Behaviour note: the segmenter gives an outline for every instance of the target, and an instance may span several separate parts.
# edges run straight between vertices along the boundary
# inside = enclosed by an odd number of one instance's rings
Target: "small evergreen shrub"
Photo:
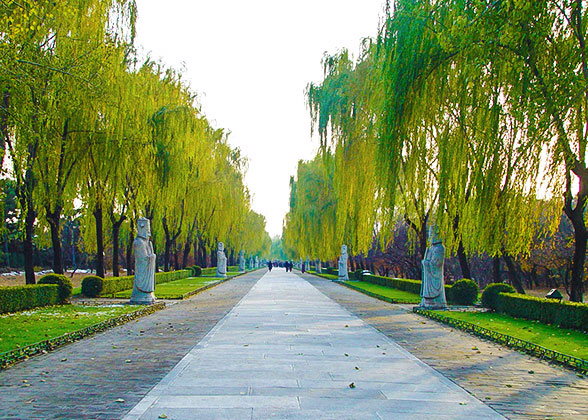
[[[62,303],[66,303],[72,295],[73,286],[71,280],[64,275],[60,274],[51,273],[43,276],[39,279],[38,284],[54,284],[58,286],[59,302]]]
[[[101,277],[92,275],[90,276],[83,277],[81,291],[84,296],[89,297],[93,297],[91,298],[97,297],[102,293],[103,289],[103,280]]]
[[[55,305],[59,303],[59,286],[54,284],[34,284],[36,285],[12,286],[0,286],[0,313],[5,313],[21,311],[38,307]]]
[[[192,273],[192,274],[194,277],[198,277],[202,275],[202,269],[200,266],[196,265],[195,265],[191,267]]]
[[[358,269],[354,271],[349,273],[349,275],[350,279],[359,281],[363,280],[363,271],[362,269]]]
[[[473,281],[469,279],[462,279],[455,282],[447,292],[447,298],[450,302],[461,305],[473,305],[477,301],[478,297],[479,289],[477,284]]]
[[[498,301],[499,293],[515,293],[515,289],[511,286],[507,284],[503,283],[492,283],[486,286],[482,294],[481,302],[484,307],[489,309],[496,310]]]

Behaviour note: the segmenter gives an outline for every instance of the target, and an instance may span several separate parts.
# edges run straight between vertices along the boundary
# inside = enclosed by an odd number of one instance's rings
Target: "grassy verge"
[[[420,296],[412,293],[383,286],[361,281],[355,281],[351,282],[344,282],[345,285],[358,291],[363,292],[373,297],[380,298],[386,301],[396,303],[411,303],[418,304],[421,300]]]
[[[74,331],[96,324],[103,321],[136,311],[139,307],[134,305],[101,306],[93,307],[89,306],[63,305],[64,306],[45,307],[27,311],[0,315],[0,353],[19,348],[45,340],[49,340]]]
[[[161,284],[156,284],[155,289],[155,296],[160,299],[182,299],[184,295],[223,279],[223,278],[208,276],[203,276],[201,277],[191,277],[170,282]],[[130,298],[131,296],[132,290],[126,290],[115,294],[114,297],[119,298]]]
[[[431,311],[440,314],[446,317],[471,323],[487,329],[511,336],[557,352],[569,355],[584,360],[588,360],[588,334],[579,331],[571,330],[543,324],[539,322],[516,318],[507,315],[488,312],[471,312]]]

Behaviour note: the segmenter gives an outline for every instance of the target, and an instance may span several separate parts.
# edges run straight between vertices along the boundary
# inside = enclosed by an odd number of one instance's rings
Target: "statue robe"
[[[133,243],[135,258],[135,270],[134,285],[131,299],[131,303],[152,303],[155,299],[153,292],[155,288],[155,272],[156,256],[153,250],[151,242],[147,239],[138,236]]]
[[[423,299],[420,306],[428,307],[446,307],[446,302],[444,286],[443,273],[445,250],[444,246],[440,243],[435,243],[426,250],[424,258],[422,262],[423,274],[421,289],[421,296]]]

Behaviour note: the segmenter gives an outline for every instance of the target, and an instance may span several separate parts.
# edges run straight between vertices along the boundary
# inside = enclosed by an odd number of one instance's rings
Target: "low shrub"
[[[34,308],[38,307],[55,305],[59,303],[59,286],[54,284],[37,284],[35,285],[13,286],[0,286],[0,313],[15,312]]]
[[[478,285],[473,281],[469,279],[460,279],[453,284],[447,291],[447,298],[449,302],[461,305],[472,305],[478,300],[478,296],[479,290]]]
[[[213,276],[216,274],[216,267],[209,267],[207,268],[203,268],[202,271],[202,275]]]
[[[357,269],[357,270],[350,272],[349,273],[349,278],[353,280],[363,281],[363,270],[361,269]]]
[[[421,281],[417,280],[392,278],[374,275],[364,275],[363,280],[371,283],[400,290],[401,290],[420,295],[421,285]]]
[[[327,274],[334,275],[338,275],[338,269],[336,269],[332,267],[329,267],[323,270],[323,272]]]
[[[560,327],[576,329],[584,331],[588,331],[588,304],[542,298],[515,293],[507,293],[501,292],[495,299],[496,311],[510,315],[515,317],[538,321],[545,324],[555,325]]]
[[[486,308],[496,310],[497,301],[499,293],[514,293],[515,289],[511,286],[507,284],[503,283],[491,283],[486,286],[483,291],[481,299],[482,305]]]
[[[92,275],[90,276],[83,277],[81,291],[84,296],[89,297],[98,297],[102,293],[103,289],[103,280],[101,277]]]
[[[134,280],[134,276],[121,276],[119,277],[109,277],[102,279],[102,288],[98,295],[111,295],[118,292],[131,289],[133,288]],[[169,272],[160,272],[155,274],[155,283],[158,284],[166,283],[172,281],[185,278],[192,276],[192,269],[187,269],[185,270],[181,270]],[[82,282],[82,287],[85,279],[89,277],[96,277],[94,276],[86,276]],[[90,282],[97,282],[94,280],[90,280]]]
[[[66,303],[72,295],[73,286],[71,280],[64,275],[60,274],[51,273],[43,276],[39,279],[38,284],[54,284],[58,286],[59,300],[60,303]]]
[[[202,275],[202,269],[200,266],[196,265],[195,265],[191,267],[192,273],[192,274],[194,277],[198,277]]]

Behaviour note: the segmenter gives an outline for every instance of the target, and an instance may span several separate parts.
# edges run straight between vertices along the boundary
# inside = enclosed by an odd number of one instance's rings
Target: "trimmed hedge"
[[[89,297],[98,297],[103,289],[103,281],[102,277],[90,275],[92,276],[87,276],[83,278],[81,288],[81,292],[84,296]]]
[[[404,279],[392,278],[374,275],[363,275],[362,280],[367,282],[408,292],[420,295],[421,289],[421,280]],[[456,303],[461,303],[455,300],[453,291],[451,285],[445,285],[445,291],[447,302]],[[471,282],[475,284],[472,280],[463,279]],[[476,298],[477,300],[477,293]]]
[[[52,284],[41,285],[37,284],[35,285],[13,286],[0,286],[0,313],[15,312],[34,308],[38,307],[55,305],[59,303],[59,286]]]
[[[363,269],[359,269],[348,273],[350,279],[355,280],[362,281],[363,279]]]
[[[461,305],[473,305],[478,299],[479,288],[477,284],[473,281],[469,279],[460,279],[453,284],[449,289],[446,289],[446,292],[448,301]]]
[[[515,293],[505,293],[503,292],[498,294],[496,301],[496,311],[516,317],[534,320],[547,324],[555,325],[566,328],[588,331],[588,304],[565,301],[558,301],[550,299],[536,297]]]
[[[216,274],[216,267],[209,267],[207,268],[203,268],[202,271],[202,275],[213,276]]]
[[[202,269],[200,266],[196,265],[195,265],[191,267],[192,273],[192,274],[194,277],[198,277],[202,275]]]
[[[496,310],[497,306],[497,302],[499,297],[499,293],[515,293],[515,290],[512,286],[505,283],[489,283],[484,289],[481,299],[482,305],[486,308]]]
[[[102,279],[102,288],[98,294],[99,295],[110,295],[122,291],[132,289],[134,282],[134,276],[122,276],[120,277],[110,277]],[[155,284],[160,284],[192,276],[192,269],[187,269],[185,270],[181,270],[170,272],[160,272],[155,274]],[[82,286],[87,277],[95,277],[93,276],[88,276],[82,280]]]
[[[63,304],[68,301],[72,294],[73,286],[71,280],[66,277],[65,275],[61,274],[50,273],[45,275],[40,278],[37,284],[54,284],[58,286],[59,294],[59,303]]]

